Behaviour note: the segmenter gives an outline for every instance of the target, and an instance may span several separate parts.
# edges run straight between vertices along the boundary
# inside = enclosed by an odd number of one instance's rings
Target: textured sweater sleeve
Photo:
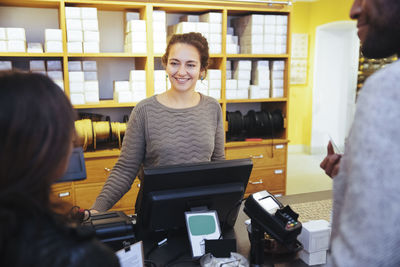
[[[400,217],[399,207],[400,199],[400,143],[399,139],[400,133],[400,63],[396,62],[375,74],[368,79],[358,99],[357,108],[352,129],[346,144],[346,150],[341,162],[339,174],[334,179],[334,202],[331,245],[331,253],[328,259],[328,266],[400,266],[400,255],[398,251],[400,243],[400,228],[396,227]]]
[[[213,153],[211,159],[212,161],[221,160],[225,159],[224,146],[224,134],[225,136],[224,128],[222,112],[220,105],[217,102],[217,121],[215,139],[215,145]]]
[[[124,138],[119,158],[112,170],[97,199],[92,208],[101,211],[105,211],[113,207],[116,202],[129,190],[136,176],[143,161],[145,153],[145,106],[138,104],[133,110],[130,117]]]

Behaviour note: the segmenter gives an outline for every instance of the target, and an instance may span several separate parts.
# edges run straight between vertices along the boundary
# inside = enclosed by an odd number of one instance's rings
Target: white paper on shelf
[[[45,61],[43,60],[30,60],[29,63],[29,69],[32,71],[46,71],[45,65]]]
[[[82,42],[68,42],[67,45],[67,49],[68,53],[83,53],[83,49]]]
[[[0,40],[0,52],[8,52],[7,45],[7,41]]]
[[[6,33],[6,29],[2,27],[0,27],[0,41],[3,40],[7,40]]]
[[[74,82],[82,82],[83,84],[84,80],[84,75],[82,71],[69,71],[69,81]]]
[[[162,10],[153,10],[153,21],[160,21],[165,22],[166,20],[166,12]]]
[[[27,52],[30,53],[43,53],[43,47],[41,43],[28,43]]]
[[[81,17],[81,8],[79,7],[65,7],[65,15],[67,19],[80,19]]]
[[[26,42],[21,40],[8,40],[7,43],[7,48],[8,52],[26,52]]]
[[[68,42],[82,42],[83,40],[83,34],[82,30],[67,30],[67,38]]]
[[[93,60],[84,60],[86,61],[82,61],[82,70],[85,71],[97,71],[97,62]]]
[[[67,30],[82,30],[82,20],[78,19],[66,19],[66,26]]]
[[[68,61],[68,70],[71,71],[82,71],[82,62],[80,61]]]
[[[81,10],[81,15],[82,19],[92,19],[97,20],[97,8],[89,7],[82,7]]]
[[[61,71],[62,69],[62,64],[60,60],[50,60],[46,61],[46,66],[48,71]]]
[[[132,20],[140,20],[140,13],[138,12],[125,12],[125,22]],[[156,11],[153,11],[153,15],[154,13]]]
[[[87,31],[99,31],[98,22],[97,20],[88,19],[84,19],[83,21],[82,19],[82,30]]]
[[[98,103],[99,101],[99,92],[98,90],[96,91],[85,91],[84,96],[85,94],[85,102],[88,103]]]
[[[71,81],[70,79],[69,85],[69,89],[71,93],[83,93],[84,91],[84,82],[82,81]]]
[[[61,29],[45,29],[45,41],[62,41],[62,33]]]
[[[8,27],[10,28],[6,28],[6,36],[7,40],[14,40],[25,41],[26,39],[25,29],[23,28],[18,28]]]
[[[63,80],[63,75],[62,71],[47,71],[47,73],[48,77],[52,79],[53,80]]]
[[[85,71],[84,74],[84,79],[85,81],[89,81],[98,80],[97,73],[97,71]]]
[[[100,46],[99,42],[84,42],[83,45],[83,49],[84,53],[100,53]]]
[[[63,43],[60,41],[49,41],[45,42],[45,52],[50,53],[62,53],[63,51]]]
[[[237,90],[237,87],[238,83],[236,79],[226,79],[226,90]]]
[[[92,41],[97,42],[101,41],[100,40],[99,32],[97,31],[83,31],[83,41],[88,42]]]
[[[84,81],[84,88],[85,92],[92,91],[99,92],[99,82],[97,81]]]
[[[130,91],[130,82],[128,81],[113,81],[113,88],[114,92],[125,91]]]
[[[71,103],[74,105],[80,105],[85,104],[85,98],[84,93],[71,93],[70,96]]]

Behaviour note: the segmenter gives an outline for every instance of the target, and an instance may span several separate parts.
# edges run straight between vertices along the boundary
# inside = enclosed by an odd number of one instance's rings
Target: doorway
[[[312,123],[311,140],[310,153],[315,154],[326,153],[326,147],[330,138],[332,138],[339,149],[343,152],[344,142],[352,123],[355,110],[355,101],[357,80],[359,53],[359,41],[357,34],[356,22],[352,21],[341,21],[326,24],[316,28],[316,41],[314,69]]]

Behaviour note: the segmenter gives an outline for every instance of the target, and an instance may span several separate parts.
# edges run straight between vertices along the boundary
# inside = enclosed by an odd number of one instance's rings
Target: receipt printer
[[[245,204],[244,211],[251,219],[252,227],[256,225],[261,230],[265,232],[282,244],[290,248],[293,243],[297,242],[297,237],[300,233],[302,228],[301,222],[297,221],[299,215],[292,210],[289,206],[284,206],[272,195],[268,192],[264,190],[253,194],[246,200]]]
[[[97,238],[99,239],[105,244],[111,247],[115,252],[125,247],[127,243],[133,244],[135,241],[135,228],[134,221],[124,213],[120,211],[111,211],[109,212],[104,212],[100,213],[92,214],[88,221],[84,222],[83,225],[89,227],[93,229]]]

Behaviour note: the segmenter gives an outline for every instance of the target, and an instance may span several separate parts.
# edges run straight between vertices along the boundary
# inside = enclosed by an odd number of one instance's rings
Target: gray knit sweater
[[[331,253],[328,258],[328,266],[380,266],[400,266],[400,227],[398,227],[400,220],[400,60],[377,72],[367,80],[358,98],[357,109],[352,127],[345,145],[345,153],[341,160],[339,173],[334,179],[334,200],[331,245]]]
[[[92,208],[102,212],[111,208],[130,188],[137,174],[141,179],[142,173],[138,171],[142,166],[146,167],[219,160],[224,159],[224,131],[221,107],[215,99],[201,94],[199,105],[189,108],[175,109],[164,106],[153,96],[138,103],[131,113],[119,158]]]

